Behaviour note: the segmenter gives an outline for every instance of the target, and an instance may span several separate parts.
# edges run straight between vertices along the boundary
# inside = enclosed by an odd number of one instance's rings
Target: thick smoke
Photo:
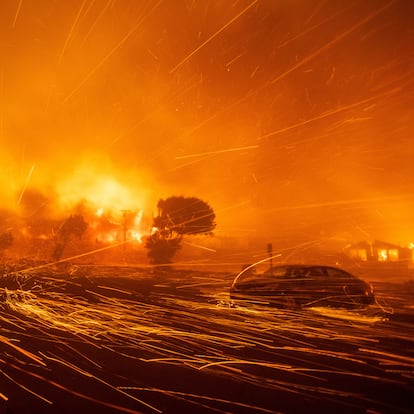
[[[172,5],[168,2],[76,2],[23,2],[19,11],[12,2],[1,2],[1,43],[4,58],[1,68],[1,138],[0,161],[3,167],[0,180],[3,209],[12,210],[25,217],[47,205],[49,215],[64,214],[83,200],[115,209],[144,209],[150,216],[158,199],[175,194],[197,196],[209,202],[217,212],[217,234],[263,237],[319,237],[323,235],[348,239],[385,238],[392,242],[409,243],[411,225],[413,158],[411,107],[413,102],[411,2],[285,1],[198,2],[186,1]]]

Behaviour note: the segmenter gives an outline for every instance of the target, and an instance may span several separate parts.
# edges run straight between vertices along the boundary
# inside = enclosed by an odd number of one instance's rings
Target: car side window
[[[316,278],[320,279],[322,278],[326,278],[327,274],[326,274],[325,270],[320,267],[309,267],[307,275],[311,278]]]
[[[262,280],[266,280],[268,282],[273,282],[277,281],[277,279],[285,278],[287,274],[287,271],[286,267],[281,267],[277,266],[279,267],[273,267],[265,272],[263,275],[264,279]]]
[[[352,278],[352,276],[346,272],[343,271],[339,269],[333,268],[327,268],[326,270],[329,278],[339,279],[343,279],[343,280]]]
[[[281,277],[286,275],[287,271],[286,267],[273,267],[269,273],[276,277]]]
[[[298,268],[293,268],[288,271],[287,275],[289,278],[298,279],[302,279],[306,277],[307,275],[307,269],[305,269],[301,267],[296,267]]]

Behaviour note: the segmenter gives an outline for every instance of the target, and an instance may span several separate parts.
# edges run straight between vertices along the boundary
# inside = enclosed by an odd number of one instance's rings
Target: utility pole
[[[126,241],[127,237],[127,214],[130,213],[130,210],[121,210],[123,219],[123,248],[125,252]]]
[[[272,277],[272,258],[273,254],[272,247],[272,243],[268,243],[267,246],[267,253],[269,254],[270,262],[270,274]]]

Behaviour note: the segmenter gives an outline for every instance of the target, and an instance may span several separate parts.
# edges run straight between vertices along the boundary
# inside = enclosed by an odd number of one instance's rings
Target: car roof
[[[350,273],[340,267],[336,267],[331,265],[310,264],[277,264],[279,265],[274,265],[271,267],[272,269],[285,268],[301,268],[306,269],[318,267],[319,268],[330,269],[334,269],[348,273]]]
[[[293,264],[290,263],[286,264],[282,264],[274,266],[272,267],[301,267],[305,268],[316,267],[321,267],[328,268],[330,267],[335,268],[334,266],[317,264]]]

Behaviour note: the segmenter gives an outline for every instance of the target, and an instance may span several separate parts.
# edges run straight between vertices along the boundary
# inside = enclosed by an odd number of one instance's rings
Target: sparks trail
[[[407,200],[412,199],[413,196],[410,194],[404,194],[400,195],[394,196],[389,196],[374,198],[358,199],[342,200],[338,200],[330,202],[319,203],[307,204],[293,206],[279,207],[267,211],[273,211],[294,210],[315,208],[326,207],[338,206],[345,205],[350,205],[364,203],[375,203],[379,201],[390,200]]]
[[[208,155],[214,155],[223,153],[234,152],[242,151],[259,148],[259,146],[257,145],[253,145],[251,146],[239,147],[231,148],[220,150],[213,151],[195,154],[180,156],[175,157],[176,160],[192,158],[205,156]]]
[[[28,174],[25,182],[16,204],[19,205],[21,201],[29,183],[35,168],[35,165],[33,164]]]
[[[285,78],[289,74],[311,61],[316,57],[320,55],[345,38],[356,30],[361,27],[392,6],[396,1],[391,1],[364,18],[359,21],[348,29],[343,32],[335,37],[324,45],[315,51],[304,58],[296,64],[286,71],[277,76],[272,80],[270,82],[271,85]]]
[[[20,388],[39,399],[45,402],[46,404],[51,405],[54,403],[46,398],[27,387],[22,384],[13,378],[1,369],[1,374],[10,381],[16,385]],[[10,364],[14,369],[15,365],[14,364]],[[21,368],[17,367],[18,371],[19,370]]]
[[[126,244],[133,242],[132,240],[126,240],[128,241],[121,242],[114,244],[109,245],[101,248],[92,250],[62,259],[44,264],[39,265],[31,267],[25,269],[13,270],[6,273],[5,276],[8,276],[16,274],[25,274],[25,273],[29,274],[32,272],[40,269],[49,268],[62,263],[69,263],[74,260],[108,250],[113,249]]]
[[[234,101],[226,107],[206,119],[183,136],[190,136],[197,130],[203,127],[211,121],[243,102],[281,80],[282,80],[288,75],[320,55],[345,38],[356,30],[361,27],[392,6],[396,1],[391,1],[355,24],[315,51],[307,56],[284,72],[283,72],[265,83],[260,87],[250,91],[245,95]],[[302,125],[305,125],[318,119],[322,119],[337,112],[337,108],[325,114],[315,117],[315,119],[304,121],[294,125],[269,134],[269,136],[275,134],[295,128]],[[351,109],[359,104],[349,104],[349,109]],[[371,101],[373,99],[368,97],[367,101]],[[344,109],[340,109],[339,112],[346,110],[344,106]],[[267,137],[267,134],[259,138]],[[394,88],[392,92],[397,92]]]
[[[171,69],[169,73],[172,74],[187,61],[207,44],[216,37],[228,27],[238,19],[257,3],[258,3],[258,0],[255,0],[251,3],[244,9],[218,30],[199,46],[178,63],[176,66]]]
[[[159,107],[149,112],[138,121],[131,126],[126,132],[120,134],[113,139],[109,145],[109,150],[113,146],[124,137],[129,135],[133,132],[140,126],[150,119],[159,109]],[[201,80],[197,80],[199,81],[192,82],[186,87],[181,89],[175,95],[168,98],[168,102],[172,102],[175,99],[177,99],[183,96],[201,84]],[[148,160],[147,162],[150,162],[156,159],[162,152],[160,152]],[[166,150],[163,152],[167,152],[167,148]]]
[[[316,29],[335,19],[337,17],[341,15],[346,11],[347,11],[352,8],[352,5],[348,5],[348,6],[344,8],[330,16],[325,19],[321,20],[319,23],[315,24],[307,29],[288,39],[282,43],[278,45],[278,49],[286,46],[298,39],[307,35]]]
[[[354,382],[389,387],[405,387],[414,356],[407,351],[388,348],[377,339],[392,336],[394,341],[411,341],[412,326],[408,325],[402,330],[382,322],[381,315],[326,310],[317,308],[304,312],[270,309],[259,307],[248,308],[219,305],[231,281],[223,273],[163,272],[163,277],[148,281],[149,271],[120,267],[92,267],[88,277],[91,283],[86,288],[89,295],[96,298],[93,308],[79,293],[62,290],[69,281],[46,273],[38,277],[37,289],[6,292],[5,302],[9,310],[2,326],[4,343],[10,347],[0,363],[8,365],[7,376],[14,377],[14,370],[19,370],[19,382],[28,392],[38,390],[33,381],[56,387],[84,400],[95,401],[98,406],[109,402],[108,398],[98,397],[89,386],[90,391],[80,393],[69,378],[92,382],[116,393],[127,401],[138,397],[131,392],[139,390],[123,361],[136,373],[151,370],[164,373],[158,378],[168,378],[168,372],[183,369],[181,386],[177,384],[177,375],[167,394],[173,401],[175,392],[182,392],[184,406],[199,401],[210,411],[247,408],[247,412],[260,413],[271,409],[264,401],[254,404],[243,398],[236,402],[224,393],[214,395],[207,391],[206,384],[224,377],[228,387],[241,382],[264,392],[283,393],[285,400],[290,395],[307,395],[309,403],[361,407],[369,406],[369,395],[353,391],[352,386],[341,388],[326,379],[352,377]],[[117,371],[126,369],[124,376],[131,379],[120,384],[111,370],[113,358],[117,361]],[[203,390],[194,383],[190,386],[184,379],[190,371],[199,377]],[[158,383],[152,379],[146,389],[156,394],[161,390]],[[147,404],[156,409],[160,406],[140,395],[137,402]],[[400,374],[392,374],[379,368],[385,364]],[[51,376],[46,377],[40,369],[45,363]],[[145,297],[141,290],[144,280],[149,288]],[[34,363],[31,367],[21,365],[26,358]],[[49,392],[38,395],[52,401]],[[14,344],[6,337],[12,335],[19,345]],[[129,410],[121,402],[122,411]],[[379,400],[374,407],[383,407]],[[64,376],[58,372],[71,372]],[[26,370],[26,377],[20,375]]]
[[[114,1],[115,0],[108,0],[106,4],[98,15],[93,23],[94,24],[91,24],[89,29],[87,33],[85,34],[84,39],[80,44],[79,47],[82,48],[83,48],[90,35],[94,29],[98,22],[105,13],[107,11]],[[92,7],[93,2],[92,2],[90,7]]]
[[[232,59],[228,62],[227,62],[225,66],[228,68],[236,61],[242,57],[243,56],[247,54],[248,50],[246,50],[244,51]]]
[[[79,20],[83,10],[86,6],[87,0],[84,0],[80,7],[78,12],[75,17],[74,21],[69,31],[68,35],[62,48],[62,50],[58,57],[58,64],[60,65],[64,54],[71,41],[77,25],[78,25]]]
[[[23,1],[24,0],[19,0],[19,1],[16,11],[12,26],[13,28],[14,29],[16,25],[17,20],[20,13],[21,8]]]
[[[108,54],[104,56],[100,62],[88,73],[68,95],[62,100],[62,104],[66,104],[78,90],[82,88],[82,87],[112,56],[117,50],[121,48],[123,44],[127,42],[130,37],[140,28],[142,24],[158,7],[164,0],[158,0],[146,14],[138,20],[137,24],[131,28],[123,38],[110,50]]]
[[[400,92],[400,88],[395,88],[391,90],[350,104],[342,106],[326,112],[314,117],[300,122],[275,131],[270,132],[259,137],[259,139],[262,139],[281,134],[295,129],[312,123],[352,109],[375,102],[379,99],[389,97],[395,95]]]
[[[187,393],[161,389],[148,388],[138,387],[124,387],[124,389],[131,391],[143,391],[151,393],[157,393],[169,395],[174,396],[179,396],[189,398],[196,400],[219,401],[231,407],[237,407],[250,409],[255,411],[264,413],[277,414],[275,411],[271,410],[264,409],[256,406],[252,406],[247,404],[243,404],[235,401],[225,400],[219,399],[215,397],[211,397],[200,395]]]
[[[213,252],[217,252],[217,250],[216,249],[212,249],[204,246],[196,245],[197,244],[185,242],[184,244],[186,244],[200,249],[209,251]]]

